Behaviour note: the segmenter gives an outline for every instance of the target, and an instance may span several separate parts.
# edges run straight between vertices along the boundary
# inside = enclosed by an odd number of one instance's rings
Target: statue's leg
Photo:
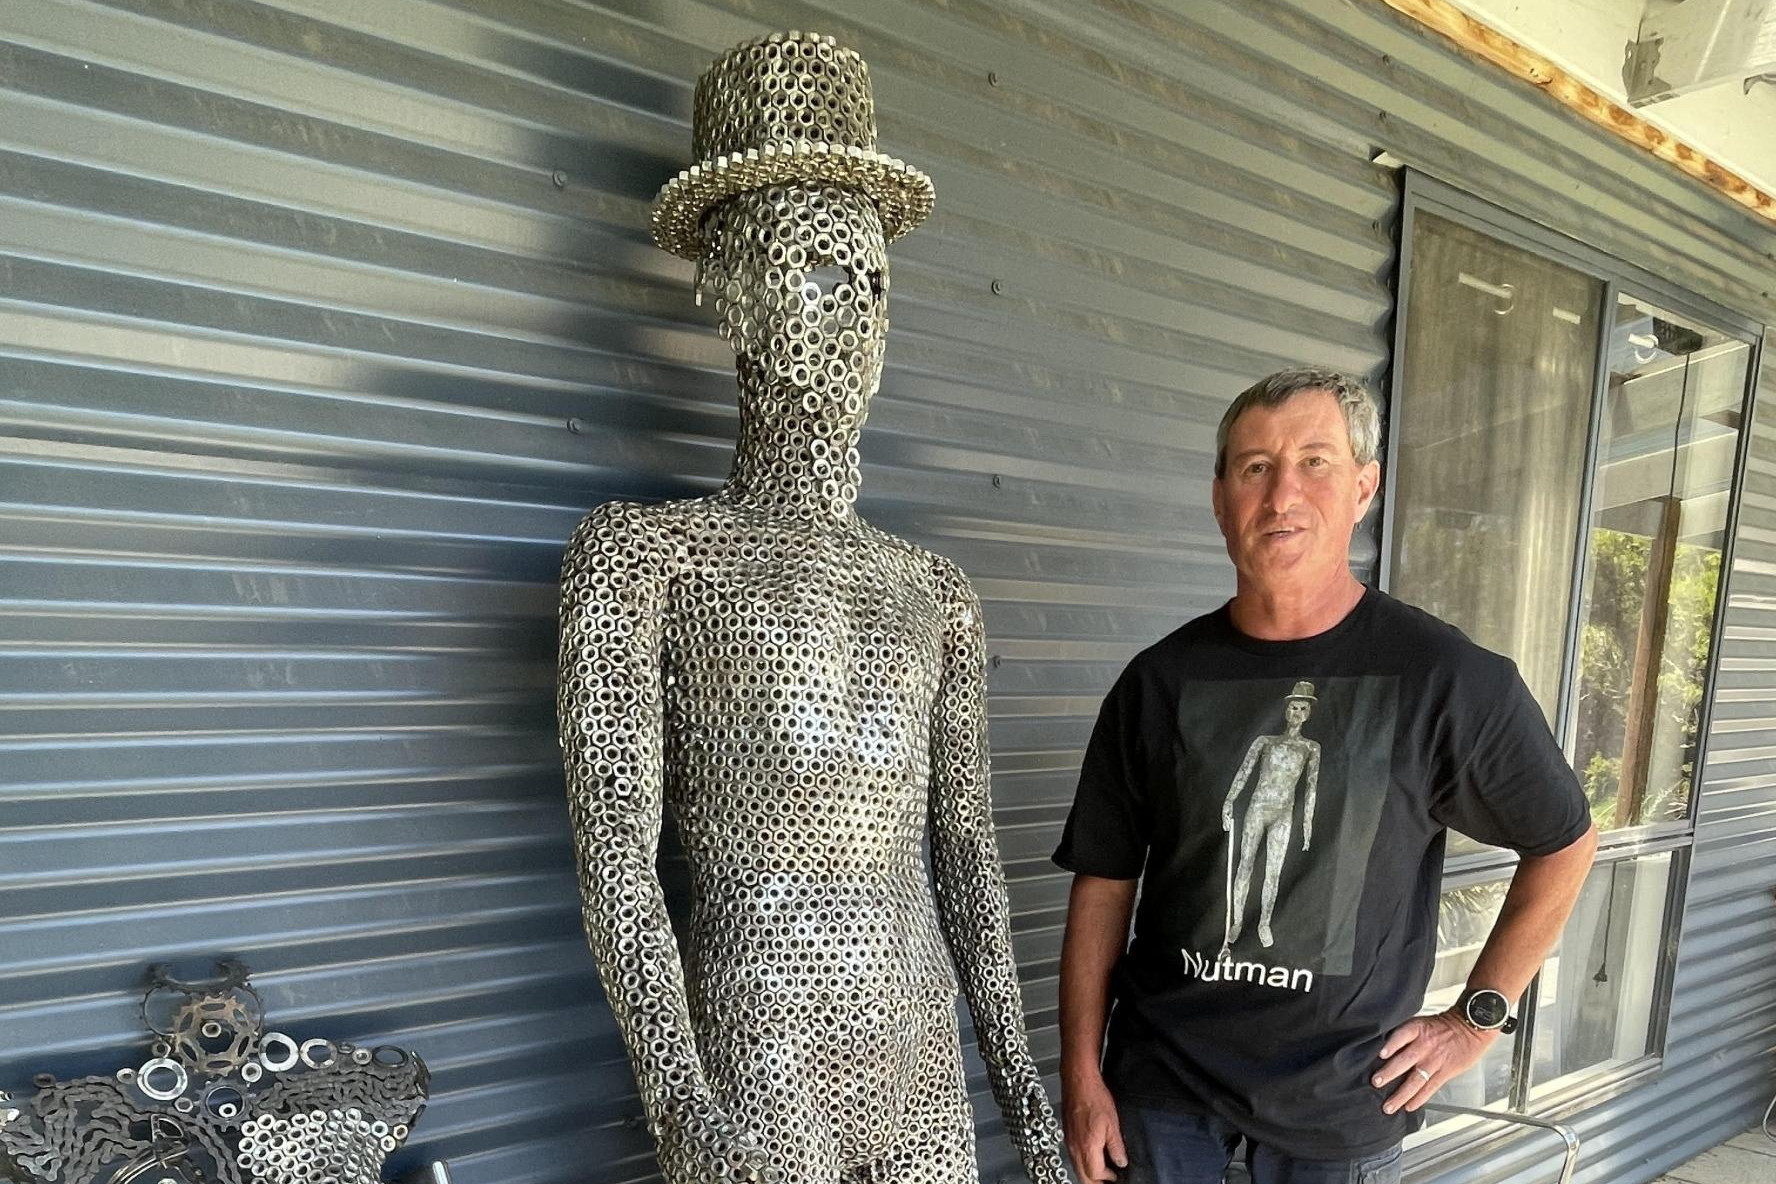
[[[1254,865],[1268,818],[1258,803],[1248,807],[1241,832],[1238,868],[1234,879],[1231,920],[1226,941],[1230,947],[1242,931]]]
[[[880,1163],[891,1152],[902,1129],[903,1118],[921,1086],[921,1052],[929,1024],[925,999],[907,996],[874,998],[860,992],[829,1011],[830,1024],[809,1062],[810,1075],[817,1084],[810,1088],[824,1112],[844,1181],[858,1179],[858,1173]],[[953,1009],[953,994],[944,995]]]
[[[755,1007],[730,1006],[699,1021],[697,1042],[706,1073],[723,1113],[765,1152],[784,1184],[837,1184],[838,1172],[835,1137],[809,1067],[809,1018],[783,1014],[782,1005],[762,1001]],[[707,1181],[672,1181],[668,1184],[711,1184]]]
[[[1271,923],[1279,891],[1282,868],[1289,851],[1289,842],[1292,831],[1292,819],[1284,814],[1272,824],[1266,837],[1265,870],[1261,893],[1261,909],[1259,932],[1261,944],[1268,949],[1273,943]]]
[[[886,1154],[855,1166],[845,1174],[846,1184],[980,1184],[975,1154],[973,1113],[967,1098],[954,996],[944,992],[919,1002],[916,1014],[908,1017],[917,1024],[918,1038],[910,1049],[912,1060],[893,1125],[892,1139]]]

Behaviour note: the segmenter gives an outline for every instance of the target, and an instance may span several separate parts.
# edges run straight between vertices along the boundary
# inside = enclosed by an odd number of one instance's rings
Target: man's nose
[[[1300,478],[1289,465],[1277,465],[1271,471],[1270,479],[1265,491],[1266,508],[1275,513],[1283,513],[1292,508],[1300,501],[1302,488]]]

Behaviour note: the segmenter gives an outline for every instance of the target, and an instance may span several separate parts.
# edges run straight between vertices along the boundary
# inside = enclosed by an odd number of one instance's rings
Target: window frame
[[[1743,314],[1677,287],[1652,273],[1412,169],[1404,169],[1395,286],[1395,318],[1388,370],[1383,490],[1375,581],[1384,592],[1392,586],[1396,532],[1394,490],[1402,421],[1412,413],[1402,390],[1409,321],[1413,238],[1418,214],[1428,213],[1584,274],[1601,283],[1597,341],[1559,687],[1555,734],[1564,751],[1570,742],[1584,600],[1589,576],[1590,526],[1596,488],[1602,423],[1608,402],[1610,330],[1622,295],[1638,297],[1746,343],[1749,349],[1721,554],[1721,571],[1697,722],[1698,745],[1692,789],[1683,819],[1643,823],[1601,833],[1596,866],[1669,851],[1672,858],[1649,1021],[1648,1053],[1594,1074],[1580,1071],[1566,1087],[1558,1077],[1541,1087],[1531,1080],[1540,971],[1527,989],[1517,1010],[1522,1024],[1513,1052],[1511,1087],[1501,1106],[1542,1117],[1560,1117],[1596,1104],[1659,1074],[1663,1070],[1682,923],[1689,891],[1696,825],[1707,772],[1713,716],[1743,495],[1765,326]],[[1440,890],[1509,877],[1518,860],[1514,852],[1490,848],[1449,857]],[[1450,1153],[1451,1136],[1476,1133],[1471,1122],[1457,1121],[1415,1150],[1414,1159],[1437,1160]]]

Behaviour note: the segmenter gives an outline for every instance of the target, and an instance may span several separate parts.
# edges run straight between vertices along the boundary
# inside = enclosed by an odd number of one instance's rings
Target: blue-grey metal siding
[[[936,177],[938,214],[895,249],[890,368],[864,440],[866,515],[961,561],[985,598],[992,638],[995,787],[1036,1047],[1050,1066],[1064,883],[1047,864],[1096,699],[1134,648],[1226,595],[1230,580],[1205,497],[1214,421],[1227,395],[1260,372],[1306,357],[1378,376],[1385,363],[1397,188],[1369,159],[1376,147],[1766,322],[1776,321],[1776,236],[1744,214],[1370,3],[891,0],[824,5],[772,0],[0,0],[0,1051],[0,1085],[22,1086],[31,1070],[96,1071],[135,1036],[130,992],[145,961],[233,952],[254,965],[273,1011],[287,1027],[408,1043],[428,1056],[439,1093],[412,1154],[450,1157],[463,1184],[640,1180],[653,1172],[624,1063],[579,934],[552,727],[553,586],[560,546],[583,509],[604,499],[702,492],[723,474],[733,419],[729,357],[689,298],[689,268],[647,244],[647,199],[687,157],[691,80],[721,47],[771,28],[817,28],[858,47],[873,63],[884,144]],[[1586,1116],[1587,1180],[1638,1180],[1740,1126],[1769,1085],[1776,1030],[1776,860],[1776,430],[1766,415],[1754,443],[1666,1076]],[[1526,1151],[1463,1170],[1461,1179],[1544,1178]],[[983,1108],[988,1179],[1012,1163]]]

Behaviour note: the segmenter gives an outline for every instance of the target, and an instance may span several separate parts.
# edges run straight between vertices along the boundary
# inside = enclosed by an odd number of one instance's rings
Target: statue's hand
[[[1223,830],[1231,833],[1234,821],[1231,807],[1224,807],[1221,817]]]
[[[1068,1184],[1064,1165],[1063,1135],[1044,1088],[1032,1065],[1019,1091],[1020,1102],[1014,1114],[1006,1114],[1008,1132],[1014,1145],[1018,1150],[1031,1184]]]
[[[671,1184],[782,1184],[782,1175],[755,1140],[715,1106],[707,1105],[685,1109],[663,1120],[655,1132],[661,1175]]]
[[[1023,1161],[1026,1173],[1033,1184],[1069,1184],[1060,1144],[1036,1153],[1027,1152],[1023,1154]]]

